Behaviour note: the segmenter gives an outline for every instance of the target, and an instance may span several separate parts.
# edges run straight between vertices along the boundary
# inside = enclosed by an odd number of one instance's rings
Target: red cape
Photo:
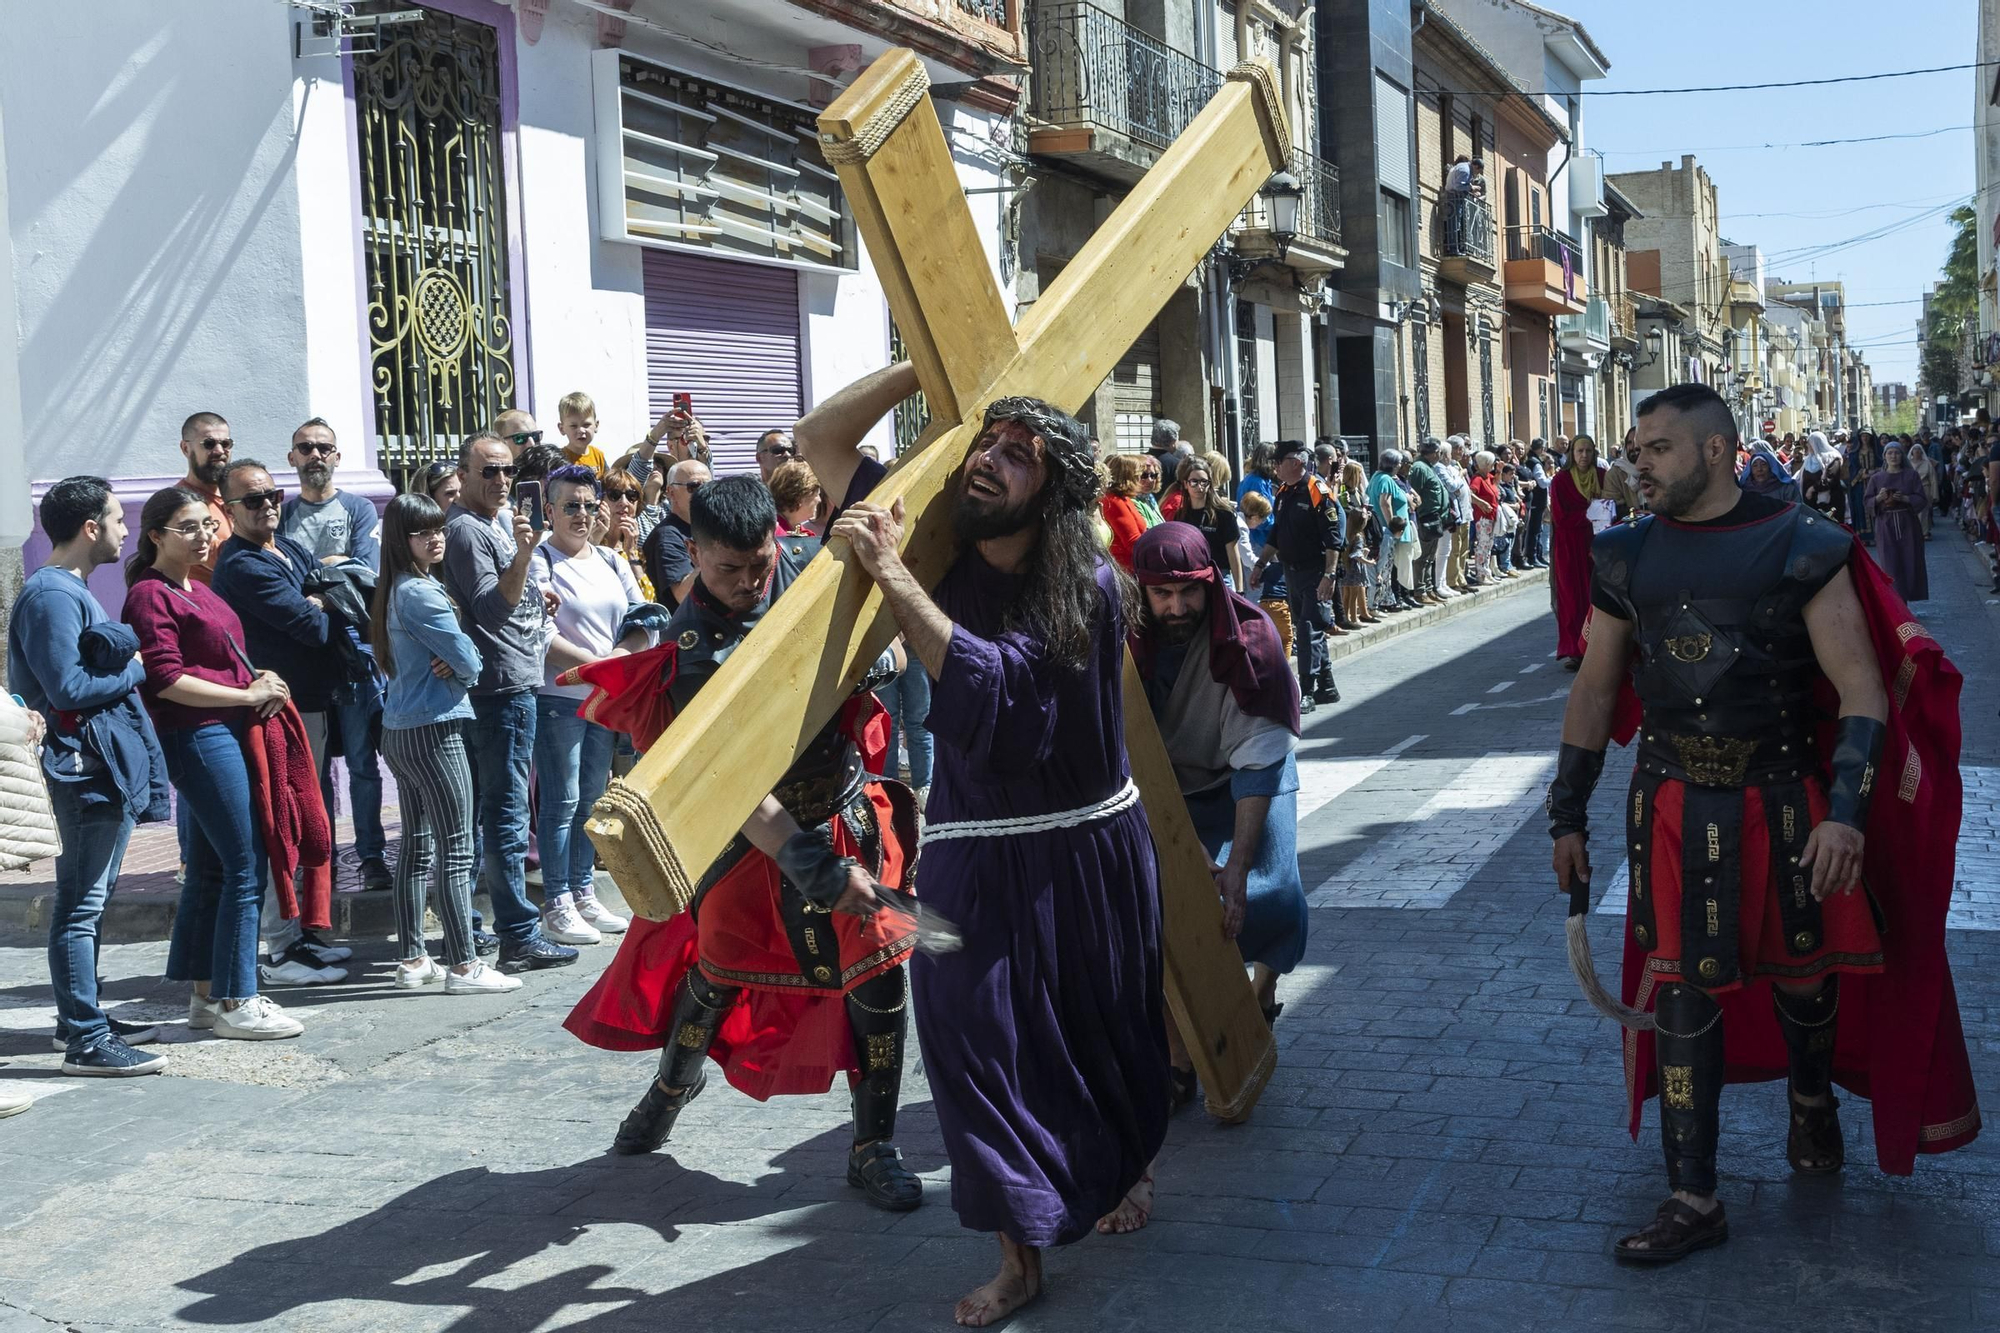
[[[1834,1081],[1872,1102],[1878,1166],[1889,1175],[1910,1175],[1916,1154],[1946,1152],[1972,1141],[1981,1123],[1945,943],[1962,806],[1959,705],[1962,677],[1856,540],[1849,565],[1889,698],[1888,728],[1866,835],[1865,879],[1883,910],[1885,969],[1880,975],[1848,975],[1842,979]],[[1789,1062],[1765,983],[1718,996],[1725,1015],[1727,1078],[1732,1082],[1787,1078]],[[1644,1101],[1658,1090],[1653,1035],[1628,1031],[1623,1036],[1632,1132],[1637,1137]],[[1622,991],[1627,1005],[1648,1010],[1659,980],[1646,966],[1648,952],[1633,940],[1627,923]],[[1614,727],[1614,738],[1627,745],[1638,725],[1638,700],[1627,681]],[[1831,755],[1836,699],[1823,680],[1821,755]]]

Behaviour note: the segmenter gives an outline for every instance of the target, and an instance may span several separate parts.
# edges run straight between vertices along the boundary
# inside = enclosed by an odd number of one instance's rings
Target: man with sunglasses
[[[537,726],[537,690],[542,686],[547,602],[531,578],[531,560],[538,538],[525,512],[508,504],[518,469],[509,443],[496,432],[480,432],[465,440],[458,459],[463,488],[447,515],[445,555],[439,574],[481,656],[482,671],[470,694],[475,716],[466,736],[473,766],[483,864],[481,878],[493,903],[496,929],[502,940],[498,966],[509,972],[569,965],[577,960],[577,950],[544,937],[539,912],[527,897],[524,871],[528,842],[529,778]]]
[[[495,418],[491,429],[493,434],[508,445],[515,460],[527,449],[542,442],[544,433],[538,426],[533,415],[523,409],[514,408],[504,411]]]
[[[305,592],[306,577],[320,562],[310,549],[280,531],[285,496],[263,464],[250,458],[233,461],[223,474],[221,489],[235,528],[223,547],[212,581],[213,591],[236,612],[244,627],[244,647],[255,670],[274,672],[284,681],[303,721],[317,772],[325,772],[329,714],[345,673],[333,636],[349,632],[330,620],[319,601]],[[307,938],[297,919],[282,919],[274,886],[267,886],[262,921],[266,964],[259,964],[259,980],[265,986],[329,984],[347,976],[336,964],[351,956],[350,951]]]
[[[334,429],[316,416],[295,429],[288,458],[298,475],[299,493],[284,502],[279,532],[302,545],[323,564],[352,559],[372,569],[379,568],[378,514],[370,500],[340,490],[332,481],[341,458]],[[383,704],[382,679],[372,672],[366,679],[348,678],[337,687],[327,713],[328,725],[339,745],[325,747],[329,756],[336,747],[346,763],[357,852],[366,889],[388,890],[393,880],[385,859],[386,839],[381,816],[383,795],[378,755]],[[330,813],[334,808],[330,761],[320,764],[321,789]],[[360,649],[372,662],[372,652],[364,642]]]
[[[686,599],[696,578],[688,546],[692,534],[690,504],[693,496],[711,477],[708,465],[690,458],[677,463],[669,470],[663,491],[668,511],[649,536],[642,549],[642,558],[657,601],[674,610]]]
[[[187,462],[187,472],[178,484],[203,497],[213,519],[219,524],[219,539],[210,544],[207,557],[190,570],[191,577],[209,584],[223,546],[232,534],[231,515],[219,492],[223,473],[229,464],[233,443],[228,422],[218,414],[201,410],[187,417],[181,429],[179,447]]]
[[[759,437],[756,454],[756,459],[761,479],[767,486],[777,468],[799,456],[799,452],[788,434],[784,430],[773,429],[765,432]]]

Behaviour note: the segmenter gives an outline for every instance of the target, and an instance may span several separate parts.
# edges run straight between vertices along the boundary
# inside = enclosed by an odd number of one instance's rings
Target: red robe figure
[[[1715,1192],[1720,1093],[1724,1082],[1788,1078],[1788,1159],[1795,1173],[1834,1173],[1846,1162],[1834,1084],[1873,1102],[1877,1162],[1886,1173],[1909,1174],[1916,1152],[1942,1152],[1971,1141],[1980,1120],[1944,946],[1960,812],[1957,700],[1961,679],[1849,532],[1811,509],[1738,488],[1732,471],[1737,434],[1728,406],[1711,388],[1693,383],[1664,390],[1639,405],[1640,491],[1652,514],[1595,539],[1592,633],[1569,703],[1549,806],[1558,882],[1589,881],[1588,806],[1609,739],[1638,737],[1637,764],[1623,809],[1629,876],[1624,1001],[1655,1016],[1656,1030],[1624,1039],[1634,1135],[1644,1099],[1657,1093],[1670,1194],[1651,1223],[1617,1243],[1618,1258],[1661,1263],[1727,1239],[1727,1219]]]
[[[1556,473],[1550,487],[1551,578],[1558,633],[1557,656],[1566,668],[1574,671],[1583,657],[1587,621],[1590,609],[1592,524],[1587,512],[1589,504],[1603,498],[1607,470],[1598,465],[1596,445],[1589,435],[1579,435],[1572,443],[1566,467]]]
[[[847,1176],[878,1207],[901,1212],[921,1204],[922,1182],[904,1166],[892,1141],[907,1038],[906,962],[915,940],[911,921],[897,912],[875,911],[872,884],[907,889],[916,847],[915,804],[907,786],[865,777],[880,768],[886,719],[869,688],[894,674],[888,653],[843,709],[817,736],[698,884],[691,909],[665,922],[635,920],[613,962],[564,1023],[582,1041],[612,1051],[662,1048],[658,1076],[620,1127],[613,1147],[620,1153],[652,1152],[666,1140],[679,1113],[705,1086],[705,1063],[712,1057],[731,1084],[754,1098],[825,1092],[838,1072],[847,1072],[853,1100],[854,1140]],[[648,746],[731,654],[819,546],[797,533],[774,541],[777,516],[769,492],[752,476],[705,483],[692,499],[690,554],[697,577],[689,596],[668,621],[660,649],[577,668],[572,676],[599,688],[584,705],[585,715]]]

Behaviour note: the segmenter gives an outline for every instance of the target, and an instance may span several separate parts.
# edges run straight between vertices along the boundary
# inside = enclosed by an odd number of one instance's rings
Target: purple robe
[[[1039,1247],[1079,1240],[1142,1177],[1164,1140],[1169,1107],[1157,869],[1146,815],[1136,806],[1079,828],[1021,836],[957,838],[925,845],[918,865],[917,893],[963,931],[963,951],[913,960],[917,1026],[932,1096],[952,1171],[952,1205],[964,1226]],[[1032,816],[1093,806],[1122,789],[1129,777],[1122,727],[1123,634],[1110,566],[1097,570],[1104,603],[1089,662],[1080,672],[1056,668],[1035,637],[1004,629],[1004,616],[1023,584],[967,549],[937,588],[936,601],[956,625],[928,715],[938,751],[926,817],[933,823]]]
[[[1873,520],[1874,560],[1889,577],[1906,604],[1928,599],[1928,575],[1921,516],[1929,502],[1920,477],[1907,466],[1895,471],[1884,469],[1870,477],[1866,491],[1867,507]],[[1904,502],[1901,507],[1889,507],[1884,501],[1888,494],[1898,494]]]

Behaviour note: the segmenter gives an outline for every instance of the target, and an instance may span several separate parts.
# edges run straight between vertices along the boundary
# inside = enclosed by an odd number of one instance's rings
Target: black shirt
[[[688,552],[689,525],[669,510],[647,539],[642,548],[642,560],[658,602],[671,610],[680,606],[673,589],[688,576],[693,567]]]
[[[1787,502],[1744,490],[1731,510],[1722,515],[1706,520],[1672,520],[1685,528],[1718,528],[1743,526],[1776,516],[1792,506]],[[1607,595],[1600,595],[1593,580],[1592,606],[1608,614],[1623,618],[1626,612]]]

